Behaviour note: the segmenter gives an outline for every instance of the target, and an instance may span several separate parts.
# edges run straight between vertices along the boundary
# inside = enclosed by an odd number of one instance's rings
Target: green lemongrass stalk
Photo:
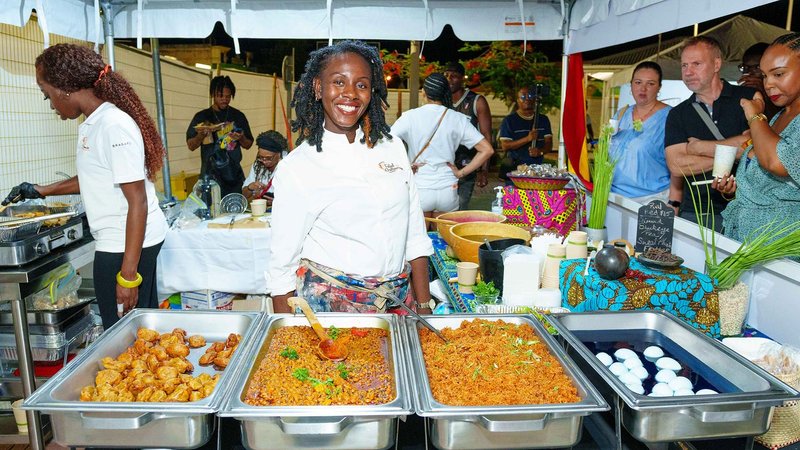
[[[717,281],[718,289],[731,289],[743,274],[754,267],[776,259],[800,256],[800,221],[784,225],[784,222],[773,221],[759,227],[748,235],[738,249],[732,254],[718,263],[716,248],[716,234],[713,230],[715,223],[713,206],[711,199],[710,189],[707,189],[706,202],[706,218],[701,214],[699,202],[701,193],[699,186],[696,193],[694,187],[689,183],[690,194],[694,207],[700,235],[704,250],[705,260],[709,276]]]
[[[782,222],[773,221],[758,228],[747,236],[739,249],[720,263],[709,267],[709,276],[716,278],[720,289],[727,289],[734,286],[743,273],[758,265],[777,259],[785,257],[795,257],[800,256],[800,222],[796,222],[786,225]]]
[[[594,163],[592,173],[592,182],[594,187],[592,193],[592,200],[588,222],[588,227],[596,229],[601,229],[605,227],[605,220],[612,178],[616,161],[610,159],[609,150],[613,128],[609,126],[604,126],[601,131],[599,140],[594,152]]]

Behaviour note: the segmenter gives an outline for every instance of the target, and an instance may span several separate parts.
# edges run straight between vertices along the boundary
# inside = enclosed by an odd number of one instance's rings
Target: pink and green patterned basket
[[[517,188],[528,190],[559,190],[564,188],[569,183],[570,179],[568,178],[550,178],[515,175],[508,173],[507,175]]]

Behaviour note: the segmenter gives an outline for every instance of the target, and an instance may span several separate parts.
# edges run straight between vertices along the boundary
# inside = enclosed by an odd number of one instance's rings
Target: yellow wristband
[[[137,271],[135,280],[126,280],[119,271],[116,277],[117,284],[125,288],[132,288],[137,287],[141,284],[143,280],[141,275]]]

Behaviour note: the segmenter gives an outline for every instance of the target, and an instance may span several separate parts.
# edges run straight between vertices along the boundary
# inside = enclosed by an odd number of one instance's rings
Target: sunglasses
[[[536,96],[533,94],[528,93],[530,94],[519,95],[519,99],[524,101],[525,100],[532,100],[536,99]]]
[[[279,155],[275,154],[277,155],[271,156],[262,157],[264,156],[258,156],[256,159],[261,162],[268,162],[275,161],[279,159]]]
[[[761,72],[760,67],[758,64],[754,65],[750,65],[740,64],[737,66],[740,72],[744,74],[747,73],[756,73],[756,74]]]

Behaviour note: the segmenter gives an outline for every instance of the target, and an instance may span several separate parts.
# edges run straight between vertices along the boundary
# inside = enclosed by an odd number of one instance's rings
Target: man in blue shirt
[[[502,151],[507,152],[515,165],[526,164],[542,164],[544,154],[552,150],[552,132],[550,122],[546,115],[540,113],[535,128],[533,125],[534,115],[537,98],[530,92],[528,87],[524,87],[519,90],[516,100],[517,109],[503,119],[500,129],[499,140]],[[501,173],[501,177],[505,178],[505,173]]]

